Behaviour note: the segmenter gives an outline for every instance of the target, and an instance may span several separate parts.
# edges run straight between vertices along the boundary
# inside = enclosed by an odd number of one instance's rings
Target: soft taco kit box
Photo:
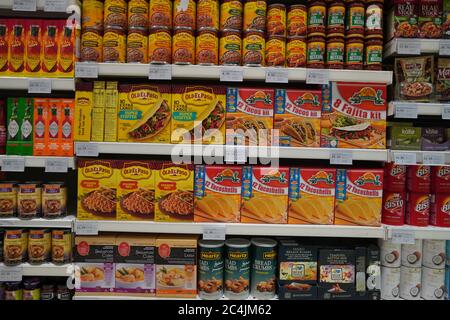
[[[222,86],[184,85],[172,85],[172,124],[171,143],[182,143],[201,142],[205,144],[225,144],[225,138],[226,95],[226,88]]]
[[[356,269],[355,250],[339,249],[319,249],[319,298],[327,300],[332,299],[343,299],[354,298],[355,294]]]
[[[170,85],[136,84],[119,84],[118,90],[119,92],[118,118],[118,142],[143,142],[166,143],[170,143],[171,121],[171,89]]]
[[[335,224],[340,225],[353,225],[376,226],[380,226],[381,220],[382,204],[383,182],[383,169],[337,169],[336,195],[335,206]]]
[[[367,84],[355,83],[332,82],[330,88],[331,104],[323,103],[321,126],[321,147],[342,148],[359,148],[382,149],[386,149],[386,85],[366,83]],[[323,99],[327,100],[326,94]]]
[[[244,166],[243,170],[241,218],[241,222],[250,223],[268,223],[283,224],[287,223],[288,196],[289,182],[289,168],[282,167],[278,168],[255,166]]]
[[[320,147],[320,123],[322,104],[322,92],[318,90],[275,89],[275,99],[274,134],[278,134],[279,146],[306,147]],[[274,139],[275,145],[277,140],[274,135]]]
[[[241,189],[242,181],[242,167],[234,166],[211,166],[199,165],[195,167],[194,196],[195,194],[194,219],[195,222],[240,222]]]
[[[336,181],[336,169],[324,168],[290,168],[289,200],[288,223],[291,224],[334,224],[334,208]]]

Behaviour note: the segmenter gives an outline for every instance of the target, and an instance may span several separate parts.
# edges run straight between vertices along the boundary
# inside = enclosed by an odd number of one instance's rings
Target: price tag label
[[[395,107],[395,118],[400,118],[417,119],[418,117],[418,108],[417,104],[396,104]]]
[[[37,4],[36,6],[37,0],[14,0],[13,2],[13,6],[12,10],[15,11],[28,11],[32,12],[37,10]]]
[[[414,244],[415,242],[415,238],[414,231],[399,229],[392,229],[392,241],[393,243],[402,244]]]
[[[336,150],[331,150],[330,153],[330,164],[335,165],[352,165],[352,152],[350,151]]]
[[[44,9],[45,12],[66,12],[68,6],[67,5],[67,0],[45,0]]]
[[[18,266],[13,266],[15,267],[9,266],[0,266],[0,282],[17,282],[22,281],[23,271],[22,267]]]
[[[439,43],[439,55],[442,56],[450,56],[450,40],[447,40],[441,39]]]
[[[307,69],[306,72],[306,83],[309,84],[328,84],[329,82],[329,71],[327,70],[321,70]]]
[[[171,80],[172,78],[172,66],[170,65],[156,65],[150,64],[149,67],[149,74],[148,78],[151,80]]]
[[[243,69],[239,67],[222,67],[220,70],[220,81],[223,82],[243,82]]]
[[[288,70],[284,69],[273,68],[271,69],[267,69],[266,72],[266,83],[288,83]]]
[[[218,225],[212,225],[210,226],[205,226],[203,229],[203,239],[206,240],[225,240],[226,232],[226,228],[224,224],[224,226]]]
[[[420,41],[415,40],[411,39],[398,39],[397,42],[397,53],[400,55],[420,55],[421,53],[421,46]]]
[[[395,164],[404,165],[416,165],[417,163],[417,157],[416,153],[413,152],[409,153],[396,152],[394,153],[393,154],[393,159]]]
[[[437,152],[432,152],[434,153],[424,153],[423,156],[423,164],[426,165],[445,165],[446,161],[445,160],[445,154]]]
[[[450,120],[450,105],[446,104],[447,105],[443,105],[442,114],[442,119],[445,120]]]
[[[95,63],[76,63],[75,68],[75,77],[78,78],[98,78],[98,65]]]
[[[98,222],[96,221],[83,221],[77,220],[75,224],[75,233],[78,235],[98,235]]]
[[[47,158],[45,161],[45,172],[61,173],[65,173],[68,172],[68,159],[66,158]]]
[[[2,160],[2,171],[13,172],[24,172],[25,170],[25,159],[21,157],[14,157],[12,158],[6,158]]]
[[[98,157],[99,153],[98,149],[98,145],[94,143],[89,143],[77,142],[75,145],[75,149],[76,155],[80,156],[93,157]]]
[[[50,79],[41,79],[38,78],[34,79],[29,79],[28,84],[28,93],[46,94],[50,94],[52,90],[52,80]]]

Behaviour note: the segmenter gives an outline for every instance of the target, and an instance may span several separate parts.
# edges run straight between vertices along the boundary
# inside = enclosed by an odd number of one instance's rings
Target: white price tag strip
[[[44,9],[45,12],[66,12],[67,8],[67,0],[45,0]]]
[[[98,157],[99,153],[98,149],[98,145],[94,143],[89,143],[77,142],[75,145],[75,151],[76,155],[80,156],[91,157]]]
[[[414,244],[415,242],[415,238],[414,231],[398,229],[392,229],[392,240],[390,240],[394,243],[401,244]]]
[[[328,70],[318,69],[317,70],[313,69],[307,69],[306,72],[306,83],[309,84],[328,84],[329,82],[329,72]]]
[[[247,159],[246,151],[246,147],[245,146],[227,145],[225,147],[225,162],[230,163],[245,163]]]
[[[270,68],[266,70],[266,83],[288,83],[288,70],[284,69],[272,68],[271,70]]]
[[[439,42],[439,56],[450,56],[450,40],[441,39]]]
[[[18,282],[22,281],[23,271],[22,267],[18,266],[0,266],[0,282]]]
[[[225,240],[226,236],[226,228],[224,224],[224,226],[218,225],[212,225],[210,226],[205,226],[203,229],[203,239],[206,240]]]
[[[417,163],[417,157],[416,153],[413,152],[409,153],[398,152],[394,152],[393,155],[393,159],[395,164],[404,165],[416,165]]]
[[[98,78],[98,65],[95,63],[76,63],[75,66],[75,77],[78,78]]]
[[[6,158],[2,160],[2,171],[13,172],[24,172],[25,170],[25,159],[22,157],[14,157],[12,158]]]
[[[395,107],[395,118],[399,118],[416,119],[418,118],[418,108],[417,104],[396,104]]]
[[[50,79],[41,79],[38,78],[34,79],[29,79],[28,84],[28,93],[47,94],[51,93],[52,89],[52,80]]]
[[[400,55],[420,55],[421,53],[421,45],[420,41],[413,39],[397,39],[397,53]]]
[[[432,152],[434,153],[424,153],[423,156],[423,161],[422,161],[424,165],[445,165],[446,163],[446,158],[444,153],[436,152]]]
[[[69,164],[67,163],[69,162],[67,158],[46,158],[45,161],[45,172],[62,173],[67,173]]]
[[[443,104],[442,115],[442,119],[445,120],[450,120],[450,105],[448,104],[444,105]]]
[[[243,82],[243,69],[240,67],[222,67],[220,70],[220,81],[223,82]]]
[[[76,220],[75,227],[75,233],[78,235],[98,235],[99,230],[98,229],[98,222],[96,221],[84,221]]]
[[[36,6],[37,0],[14,0],[13,2],[13,6],[12,10],[15,11],[26,11],[35,12],[37,9],[37,4]]]
[[[151,80],[171,80],[172,78],[172,66],[170,65],[154,65],[150,64],[149,67],[149,73],[148,78]]]
[[[352,165],[353,161],[352,156],[352,152],[350,151],[336,150],[331,150],[330,153],[330,164],[335,165]]]

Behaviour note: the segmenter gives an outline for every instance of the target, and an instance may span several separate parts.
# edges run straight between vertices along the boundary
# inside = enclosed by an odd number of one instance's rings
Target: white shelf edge
[[[410,150],[390,150],[389,155],[389,162],[393,162],[394,160],[394,154],[397,153],[406,153],[404,154],[411,153],[415,153],[416,155],[416,160],[417,164],[422,164],[423,162],[423,155],[426,154],[437,154],[435,153],[444,154],[445,156],[445,163],[439,164],[428,164],[426,165],[435,166],[446,165],[450,165],[450,151],[430,151]]]
[[[433,226],[423,227],[418,227],[407,225],[399,226],[383,225],[387,230],[387,237],[388,239],[392,238],[392,231],[395,230],[413,231],[416,239],[425,239],[446,240],[450,240],[450,228],[437,227]]]
[[[68,169],[74,169],[76,168],[75,163],[75,158],[73,157],[51,156],[31,156],[9,155],[0,155],[0,166],[3,159],[24,158],[25,160],[25,167],[41,168],[45,168],[45,165],[46,159],[61,159],[63,158],[68,160]]]
[[[24,263],[17,266],[22,268],[23,276],[52,276],[59,277],[70,276],[74,269],[72,263],[61,265],[57,265],[50,263],[46,263],[39,265],[32,265],[28,263]],[[0,267],[8,267],[1,263],[0,263]]]
[[[75,91],[75,82],[74,78],[44,78],[46,77],[38,78],[20,77],[0,76],[0,90],[28,90],[28,83],[30,79],[48,79],[52,81],[52,91]]]
[[[421,54],[439,53],[439,43],[441,39],[426,39],[414,38],[406,39],[406,38],[403,40],[408,40],[416,42],[419,41],[420,43],[420,48]],[[383,56],[385,59],[394,56],[405,57],[409,55],[399,55],[397,52],[397,45],[398,39],[391,39],[385,46],[385,48]]]
[[[395,106],[398,105],[417,105],[418,116],[442,116],[442,112],[444,104],[445,105],[450,105],[450,103],[424,103],[411,101],[409,102],[397,101],[393,101],[389,103],[388,110],[388,115],[391,116],[395,115]]]
[[[12,10],[13,6],[14,0],[3,0],[1,1],[0,2],[0,9],[3,9]],[[80,7],[81,5],[81,1],[77,0],[67,0],[67,8],[66,13],[70,13],[71,11],[69,10],[71,6],[76,6]],[[45,6],[45,0],[37,0],[37,11],[43,11]],[[50,14],[55,12],[49,12]],[[24,12],[26,11],[22,11],[20,12]]]
[[[122,295],[118,293],[114,294],[103,294],[96,295],[80,294],[76,293],[73,298],[73,300],[185,300],[187,301],[192,300],[202,300],[198,295],[194,298],[182,298],[168,297],[146,296],[142,296]],[[251,296],[244,300],[262,301]],[[224,296],[218,300],[231,300]],[[269,300],[278,300],[278,296],[274,298]],[[203,300],[206,301],[208,300]]]
[[[59,219],[46,219],[40,218],[29,220],[22,220],[18,218],[0,218],[0,227],[23,227],[54,228],[72,228],[74,220],[75,220],[75,216],[69,216]]]

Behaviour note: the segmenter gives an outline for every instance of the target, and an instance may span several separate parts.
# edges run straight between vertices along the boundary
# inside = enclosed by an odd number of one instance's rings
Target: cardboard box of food
[[[93,102],[93,82],[76,82],[75,102],[75,106],[74,141],[90,141],[91,139],[92,116]]]

